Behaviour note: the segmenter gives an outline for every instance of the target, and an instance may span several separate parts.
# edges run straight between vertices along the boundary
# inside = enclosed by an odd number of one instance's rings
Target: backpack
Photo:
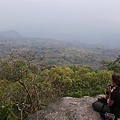
[[[117,118],[114,114],[110,113],[110,108],[107,103],[107,101],[103,98],[99,98],[101,99],[97,98],[99,99],[93,103],[92,102],[92,107],[93,107],[95,111],[99,112],[102,119],[105,120],[117,120]]]

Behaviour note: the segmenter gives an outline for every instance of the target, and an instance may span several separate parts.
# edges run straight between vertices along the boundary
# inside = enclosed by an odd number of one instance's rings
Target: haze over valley
[[[27,0],[0,0],[0,31],[16,30],[24,36],[51,39],[73,41],[78,41],[90,44],[98,44],[105,45],[108,47],[120,47],[120,15],[119,13],[120,9],[119,4],[120,6],[120,1],[118,0],[113,1],[113,0],[80,0]]]
[[[22,53],[23,54],[28,54],[28,53],[37,55],[37,59],[41,59],[42,56],[43,58],[44,64],[49,65],[75,65],[88,66],[93,68],[98,69],[101,65],[102,60],[105,60],[110,61],[115,60],[118,56],[120,52],[120,48],[112,48],[104,46],[100,44],[90,44],[78,41],[71,41],[50,39],[41,38],[33,37],[28,37],[22,36],[19,32],[12,30],[8,31],[4,31],[0,33],[0,54],[1,58],[6,58],[12,52],[16,54]],[[38,62],[37,60],[35,64],[39,63]]]
[[[0,44],[1,56],[4,56],[14,50],[27,52],[29,51],[33,52],[38,52],[38,56],[44,53],[44,57],[46,58],[46,64],[63,64],[70,65],[74,64],[81,65],[87,65],[93,67],[99,67],[102,60],[109,60],[107,61],[114,60],[120,53],[120,13],[119,15],[120,7],[119,8],[120,0],[114,0],[116,1],[111,0],[107,1],[108,0],[73,0],[75,1],[69,0],[19,0],[15,1],[11,0],[0,0]]]

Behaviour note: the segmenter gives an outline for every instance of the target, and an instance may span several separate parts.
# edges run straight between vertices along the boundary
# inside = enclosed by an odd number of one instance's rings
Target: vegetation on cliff
[[[115,61],[111,62],[103,61],[103,66],[98,70],[94,70],[93,68],[89,67],[75,65],[67,66],[62,65],[62,66],[58,65],[54,66],[45,66],[43,58],[39,59],[39,64],[35,65],[36,58],[35,54],[26,54],[28,55],[20,54],[16,54],[19,56],[15,57],[13,53],[11,54],[10,54],[8,59],[1,59],[0,64],[0,119],[3,120],[22,120],[29,116],[31,114],[41,109],[42,109],[49,104],[64,96],[78,97],[87,96],[85,95],[91,96],[95,96],[99,94],[105,93],[107,84],[111,82],[111,77],[112,73],[119,73],[120,67],[120,55]]]

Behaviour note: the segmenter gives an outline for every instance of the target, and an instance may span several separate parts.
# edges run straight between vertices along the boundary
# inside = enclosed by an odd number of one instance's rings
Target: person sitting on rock
[[[106,93],[105,97],[98,98],[98,100],[92,103],[92,106],[96,111],[101,113],[101,117],[104,118],[108,118],[106,117],[107,115],[106,113],[110,113],[109,115],[112,115],[114,120],[119,120],[116,118],[120,118],[120,75],[114,74],[112,76],[112,84],[110,85],[108,85],[108,89]]]
[[[108,91],[106,92],[106,96],[107,102],[110,107],[111,114],[112,113],[114,114],[118,117],[120,117],[120,76],[116,74],[113,74],[112,77],[112,85],[109,85],[108,87]]]

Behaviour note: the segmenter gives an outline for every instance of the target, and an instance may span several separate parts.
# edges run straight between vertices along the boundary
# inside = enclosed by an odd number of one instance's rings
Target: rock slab
[[[95,98],[87,96],[85,96],[82,98],[65,97],[64,97],[60,99],[54,103],[50,105],[43,110],[41,110],[33,114],[26,119],[27,120],[101,120],[100,114],[98,112],[94,111],[94,109],[92,107],[92,103],[97,100],[97,97]]]

